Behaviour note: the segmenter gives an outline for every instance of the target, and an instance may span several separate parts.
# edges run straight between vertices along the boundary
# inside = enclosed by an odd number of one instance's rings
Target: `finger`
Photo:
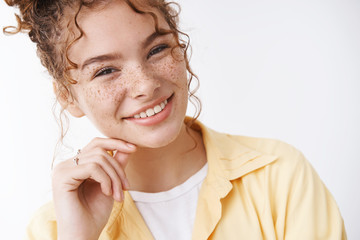
[[[101,154],[102,155],[98,154],[102,159],[100,159],[100,163],[101,165],[108,174],[110,177],[112,181],[112,186],[114,198],[119,201],[122,197],[123,193],[122,192],[123,188],[124,190],[129,188],[129,184],[126,175],[121,166],[118,162],[106,152],[102,150]]]
[[[126,142],[122,140],[109,138],[95,138],[82,150],[85,150],[98,147],[102,148],[106,150],[115,151],[119,151],[127,153],[131,153],[135,151],[136,151],[136,146],[130,143]]]
[[[120,177],[123,189],[124,190],[126,190],[130,188],[130,186],[124,170],[124,168],[119,161],[118,161],[113,157],[107,154],[105,154],[105,156],[109,162],[115,170],[118,176]],[[127,153],[126,155],[128,155]]]
[[[122,197],[122,190],[124,185],[129,183],[128,182],[125,175],[125,174],[122,169],[120,164],[115,161],[106,151],[99,148],[98,148],[89,153],[83,155],[79,162],[80,165],[84,164],[88,164],[90,162],[99,164],[108,175],[110,177],[111,181],[112,190],[113,196],[115,200],[120,201]]]
[[[97,182],[100,183],[101,189],[104,194],[108,196],[111,196],[113,192],[112,191],[112,186],[111,182],[112,182],[109,176],[99,165],[95,164],[88,164],[91,172],[89,176],[90,179],[92,179]]]
[[[99,183],[102,191],[105,195],[110,196],[112,195],[112,187],[111,180],[109,176],[99,164],[93,162],[76,166],[75,168],[72,163],[69,159],[67,168],[63,168],[60,173],[57,173],[58,176],[61,176],[61,178],[58,177],[54,180],[58,182],[60,181],[63,182],[66,187],[65,191],[73,191],[77,190],[82,183],[87,179],[91,179]]]

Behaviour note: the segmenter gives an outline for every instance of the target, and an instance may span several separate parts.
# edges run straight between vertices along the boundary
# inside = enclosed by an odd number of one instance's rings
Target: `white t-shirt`
[[[187,240],[191,239],[195,216],[199,192],[203,181],[207,175],[208,164],[206,163],[200,170],[183,183],[167,191],[155,193],[150,193],[135,191],[129,191],[130,194],[153,236],[157,240]]]

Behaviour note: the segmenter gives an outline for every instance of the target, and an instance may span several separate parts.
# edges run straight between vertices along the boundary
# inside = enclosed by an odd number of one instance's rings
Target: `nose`
[[[154,95],[156,91],[161,85],[159,80],[154,77],[154,74],[152,74],[142,67],[141,66],[137,66],[130,70],[129,69],[128,79],[129,77],[128,81],[130,82],[128,90],[130,97],[135,99],[146,100],[151,99]]]

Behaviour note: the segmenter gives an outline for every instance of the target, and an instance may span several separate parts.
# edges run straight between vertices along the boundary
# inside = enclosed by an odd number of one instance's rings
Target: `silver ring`
[[[76,156],[74,157],[73,161],[75,165],[78,165],[79,157],[77,156],[81,153],[81,149],[78,149],[77,152]]]

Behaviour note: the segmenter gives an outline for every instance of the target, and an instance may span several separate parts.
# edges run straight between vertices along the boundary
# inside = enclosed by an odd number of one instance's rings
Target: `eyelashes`
[[[102,76],[111,74],[115,72],[120,71],[116,69],[111,67],[105,67],[101,69],[95,73],[94,78]]]
[[[120,70],[116,68],[112,67],[104,67],[94,73],[93,79],[96,78],[105,76],[110,75],[111,75],[116,72],[119,72]],[[166,49],[169,48],[169,45],[166,44],[162,44],[157,46],[153,48],[152,48],[146,57],[146,59],[148,59],[155,55],[160,53]]]
[[[169,45],[165,44],[160,44],[162,45],[159,45],[150,50],[149,54],[147,55],[147,59],[148,59],[152,56],[161,52],[165,49],[169,48]]]

